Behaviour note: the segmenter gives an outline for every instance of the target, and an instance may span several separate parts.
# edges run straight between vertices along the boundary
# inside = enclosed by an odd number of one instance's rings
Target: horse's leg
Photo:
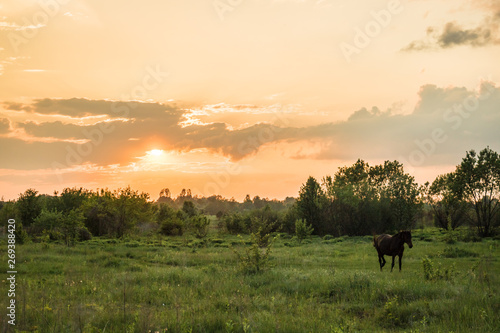
[[[392,256],[392,260],[391,271],[392,273],[393,269],[395,262],[395,256]]]
[[[399,256],[399,271],[401,271],[402,264],[402,260],[403,254],[402,252]]]
[[[378,257],[379,261],[380,269],[382,272],[382,268],[385,264],[385,260],[383,256],[384,255],[380,255],[380,253]]]

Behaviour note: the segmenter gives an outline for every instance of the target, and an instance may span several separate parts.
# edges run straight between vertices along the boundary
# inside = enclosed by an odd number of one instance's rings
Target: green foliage
[[[30,240],[30,238],[28,234],[24,228],[22,223],[19,222],[18,224],[16,221],[15,239],[17,244],[24,244],[29,242]]]
[[[472,204],[474,213],[467,215],[474,226],[475,226],[482,237],[492,236],[494,228],[497,227],[500,220],[500,155],[487,147],[478,154],[473,150],[467,152],[460,165],[458,166],[453,174],[452,183],[453,190],[459,198],[468,203]]]
[[[72,210],[64,214],[61,212],[55,210],[51,211],[44,209],[35,220],[33,224],[33,229],[36,233],[49,235],[49,240],[64,240],[67,246],[73,245],[75,241],[79,240],[81,235],[86,239],[90,239],[87,231],[84,225],[84,217],[81,211]]]
[[[29,227],[34,221],[41,212],[43,207],[39,196],[37,191],[33,189],[27,189],[24,193],[20,194],[18,199],[16,203],[16,207],[20,217],[21,221],[25,227]]]
[[[205,216],[201,215],[197,215],[190,218],[190,225],[194,232],[197,238],[205,238],[208,232],[208,228],[210,224],[210,220]]]
[[[246,219],[242,214],[238,213],[235,213],[230,215],[226,215],[222,217],[222,224],[230,234],[236,234],[245,233],[249,230],[247,230]]]
[[[299,244],[303,242],[302,241],[310,236],[314,230],[312,226],[307,224],[306,220],[301,219],[297,219],[295,223],[295,234],[299,243]]]
[[[296,207],[299,217],[305,219],[307,223],[311,224],[318,233],[324,233],[326,230],[322,216],[326,198],[324,193],[320,185],[314,177],[310,176],[307,180],[306,183],[301,186],[299,193],[299,197],[296,203]]]
[[[242,254],[251,247],[250,237],[245,236],[242,245],[234,235],[221,234],[201,240],[187,234],[183,237],[159,236],[155,239],[130,235],[118,240],[100,237],[68,247],[62,244],[31,242],[18,247],[20,264],[16,292],[16,327],[17,331],[62,332],[164,332],[277,332],[461,332],[468,329],[480,332],[494,332],[499,325],[498,306],[500,302],[500,263],[497,259],[500,242],[491,238],[478,243],[447,245],[439,238],[443,233],[436,228],[414,231],[414,247],[406,253],[403,271],[397,274],[380,274],[376,252],[366,237],[342,237],[342,243],[326,244],[317,236],[297,247],[285,247],[281,239],[275,240],[267,263],[258,274],[239,274],[241,267],[233,252],[224,245],[231,244]],[[429,280],[423,279],[421,258],[438,253],[455,253],[455,247],[479,254],[475,256],[447,258],[443,255],[432,259],[433,266],[449,267],[456,262],[456,273],[450,283],[445,279]],[[433,242],[424,243],[418,239],[422,236],[436,238]],[[7,262],[7,251],[0,251],[0,260]],[[0,306],[7,306],[8,298],[0,298]],[[6,248],[4,237],[0,242],[0,247]]]
[[[85,217],[85,224],[91,233],[98,236],[107,235],[118,237],[122,237],[126,234],[131,232],[140,223],[147,223],[154,220],[153,204],[148,201],[149,195],[145,193],[140,193],[129,188],[121,188],[112,192],[107,189],[102,189],[98,192],[92,193],[83,202],[81,209]]]
[[[404,172],[402,164],[397,161],[385,161],[383,165],[370,166],[361,159],[351,166],[340,168],[333,178],[329,175],[323,179],[324,191],[329,201],[324,211],[324,219],[328,220],[326,232],[337,236],[344,235],[364,235],[373,233],[375,230],[390,231],[401,229],[409,229],[414,226],[418,215],[423,207],[420,198],[420,189],[412,176]]]
[[[424,273],[424,279],[432,281],[441,280],[452,281],[455,275],[456,275],[455,264],[453,264],[449,267],[445,268],[442,267],[441,262],[436,265],[434,263],[427,255],[422,260],[423,271]]]
[[[16,219],[18,215],[18,213],[16,207],[17,206],[15,202],[11,201],[7,202],[4,202],[2,207],[0,210],[0,225],[7,225],[7,221],[10,219]]]
[[[446,229],[453,230],[465,223],[467,211],[467,203],[463,201],[460,195],[454,188],[455,176],[452,172],[448,174],[437,176],[430,187],[426,184],[425,194],[427,203],[430,205],[434,214],[434,221],[436,226]]]
[[[477,257],[480,255],[477,253],[469,250],[456,247],[446,247],[443,251],[442,256],[446,258],[456,258],[473,257]]]
[[[186,215],[189,218],[193,217],[197,215],[198,215],[197,209],[192,201],[184,201],[182,208],[182,210]]]
[[[240,239],[242,246],[247,248],[244,249],[242,253],[233,248],[232,248],[237,257],[241,270],[246,273],[258,273],[262,271],[268,265],[269,257],[271,250],[272,245],[276,238],[273,238],[272,241],[269,241],[270,235],[268,234],[263,235],[260,229],[256,232],[250,234],[250,246],[246,247],[246,243],[241,239]],[[263,249],[261,244],[266,244]]]
[[[255,239],[258,243],[258,247],[267,247],[271,239],[271,232],[273,229],[273,224],[268,221],[265,217],[251,217],[251,226],[252,234],[256,235]]]
[[[159,232],[164,235],[177,236],[183,235],[185,228],[185,224],[182,211],[177,211],[171,207],[165,204],[162,204],[157,214],[157,221],[160,227]]]

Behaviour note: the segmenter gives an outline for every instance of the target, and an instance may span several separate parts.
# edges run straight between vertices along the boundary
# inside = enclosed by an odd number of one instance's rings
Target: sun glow
[[[158,149],[155,149],[148,151],[145,153],[149,156],[157,156],[155,157],[162,156],[164,154],[164,150]]]

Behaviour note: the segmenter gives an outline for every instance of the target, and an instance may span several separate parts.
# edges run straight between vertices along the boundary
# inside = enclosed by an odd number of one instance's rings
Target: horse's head
[[[403,241],[408,244],[409,248],[411,248],[413,247],[412,240],[411,231],[401,231],[400,233],[402,236]]]

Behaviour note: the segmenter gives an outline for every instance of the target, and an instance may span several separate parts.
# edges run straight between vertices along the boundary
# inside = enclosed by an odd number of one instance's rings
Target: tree
[[[299,217],[305,219],[307,223],[313,226],[318,233],[323,233],[326,229],[323,222],[322,215],[322,211],[325,200],[325,195],[320,185],[314,177],[310,176],[304,185],[302,185],[299,192],[299,197],[297,201],[297,210]]]
[[[195,215],[197,216],[193,216],[190,220],[190,225],[192,228],[197,238],[203,238],[207,235],[209,226],[210,225],[210,221],[206,216],[202,215]]]
[[[447,174],[437,176],[431,185],[426,184],[426,200],[432,210],[436,226],[446,229],[455,229],[463,224],[465,220],[467,209],[467,205],[453,188],[454,178],[456,176],[453,172]]]
[[[143,192],[141,193],[131,189],[130,186],[125,188],[116,190],[114,193],[114,198],[113,202],[115,206],[116,218],[116,227],[115,232],[118,237],[122,237],[125,233],[129,231],[139,223],[152,221],[153,215],[152,205],[149,201],[149,194]]]
[[[94,193],[82,204],[81,209],[85,217],[85,225],[94,236],[113,235],[116,229],[116,208],[114,204],[114,196],[112,192],[106,189],[102,189]]]
[[[460,165],[458,165],[454,173],[452,185],[453,190],[456,195],[472,205],[474,213],[470,218],[472,222],[477,228],[480,235],[484,237],[491,236],[496,222],[497,221],[500,208],[499,202],[500,198],[500,159],[499,154],[487,147],[478,154],[473,150],[467,152]]]
[[[170,198],[171,196],[171,194],[169,188],[165,188],[160,191],[159,195],[160,199],[162,197]]]
[[[16,203],[13,201],[7,201],[9,202],[4,202],[2,207],[0,210],[0,225],[6,224],[9,219],[15,219],[18,214],[16,207]]]
[[[264,200],[259,197],[261,196],[255,196],[253,199],[253,204],[254,208],[259,209],[264,207],[265,206],[265,202]]]
[[[311,225],[308,225],[306,221],[302,219],[297,219],[295,223],[295,232],[299,245],[305,239],[311,235],[314,230]]]
[[[69,212],[72,210],[80,208],[85,200],[91,196],[92,191],[82,188],[83,187],[78,188],[74,187],[75,188],[64,188],[59,197],[59,203],[57,209],[63,212]]]
[[[330,212],[326,215],[331,219],[329,234],[334,234],[338,236],[343,234],[354,235],[370,233],[370,229],[373,229],[378,219],[378,215],[375,211],[373,205],[376,200],[373,187],[371,186],[369,177],[370,169],[369,165],[362,160],[358,159],[352,166],[339,168],[333,179],[329,176],[325,177],[323,181],[329,201],[329,208]]]
[[[56,210],[50,211],[46,209],[43,209],[39,216],[34,220],[33,226],[37,232],[37,233],[48,232],[51,238],[55,240],[58,239],[63,239],[68,247],[71,245],[77,240],[81,230],[85,230],[84,224],[83,222],[85,218],[81,212],[75,209],[65,213]]]
[[[26,227],[30,226],[42,211],[42,205],[40,201],[40,197],[37,195],[38,191],[30,188],[23,193],[19,195],[19,197],[16,204],[18,213],[22,223]]]
[[[324,178],[323,182],[329,205],[325,205],[325,219],[331,221],[328,225],[329,233],[336,234],[361,235],[375,232],[392,231],[399,229],[412,228],[422,207],[420,196],[420,189],[413,177],[404,172],[402,164],[397,161],[385,161],[382,165],[371,166],[359,158],[352,166],[343,167],[338,170],[334,177],[328,176]]]
[[[184,233],[185,224],[182,217],[183,215],[182,211],[178,211],[166,204],[161,204],[159,210],[157,214],[157,221],[160,227],[160,233],[167,235],[174,235],[172,236],[181,235]]]
[[[191,201],[184,201],[182,208],[182,210],[186,215],[189,218],[193,217],[199,214],[193,202]]]

